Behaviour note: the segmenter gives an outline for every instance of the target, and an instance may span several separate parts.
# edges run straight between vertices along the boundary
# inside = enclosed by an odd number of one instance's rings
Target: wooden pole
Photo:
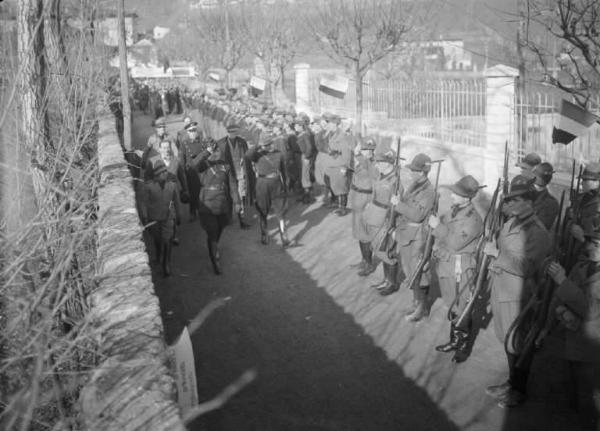
[[[117,0],[118,18],[118,28],[119,38],[118,42],[119,52],[121,101],[122,99],[124,129],[123,134],[123,144],[126,151],[132,151],[131,132],[131,110],[129,92],[129,86],[127,60],[126,33],[124,10],[124,0]]]

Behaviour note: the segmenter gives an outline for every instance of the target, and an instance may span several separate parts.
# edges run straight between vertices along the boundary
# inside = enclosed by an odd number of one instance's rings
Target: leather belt
[[[365,189],[359,188],[353,184],[351,185],[351,189],[357,192],[367,194],[373,194],[372,189]]]
[[[258,174],[259,179],[260,178],[264,178],[271,179],[277,178],[279,177],[279,173],[277,172],[269,174],[266,175],[262,174]]]
[[[385,204],[384,204],[375,200],[373,200],[372,203],[376,206],[380,207],[381,208],[387,209],[390,206]]]
[[[217,185],[219,186],[209,186],[205,187],[206,190],[213,191],[220,191],[225,190],[225,186],[221,185]]]

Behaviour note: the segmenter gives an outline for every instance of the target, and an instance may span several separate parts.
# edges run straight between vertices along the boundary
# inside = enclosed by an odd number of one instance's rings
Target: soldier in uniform
[[[297,142],[302,154],[301,159],[301,183],[303,190],[303,194],[300,200],[303,204],[308,204],[312,202],[311,193],[313,183],[312,172],[314,165],[314,159],[317,153],[314,136],[309,127],[309,118],[303,115],[295,125],[295,128],[298,135]]]
[[[420,257],[423,252],[426,238],[423,224],[432,212],[435,200],[435,192],[433,186],[429,180],[428,175],[431,168],[431,160],[429,156],[419,152],[414,158],[410,164],[406,166],[410,171],[411,182],[402,196],[393,196],[392,201],[397,218],[395,236],[397,244],[397,251],[406,277],[411,277],[416,270]],[[413,291],[413,301],[414,309],[410,309],[406,317],[407,321],[415,322],[420,320],[429,313],[428,297],[430,281],[430,272],[426,269],[418,277],[419,282],[417,286],[410,286]],[[399,289],[397,286],[395,290],[390,289],[379,292],[383,295],[388,295]]]
[[[148,138],[146,147],[143,151],[141,165],[141,175],[143,180],[146,180],[150,178],[152,174],[152,160],[159,158],[159,149],[160,143],[164,140],[170,140],[169,134],[167,133],[165,117],[160,117],[154,121],[155,132]],[[173,144],[171,149],[176,158],[178,156],[178,152],[176,147]]]
[[[258,147],[251,148],[247,152],[245,158],[254,164],[256,175],[255,205],[259,213],[261,237],[261,243],[265,245],[268,244],[267,224],[267,218],[272,208],[278,219],[279,232],[281,237],[282,244],[285,248],[291,244],[287,237],[284,217],[287,210],[287,197],[286,182],[285,161],[282,152],[274,146],[274,140],[272,135],[261,136],[261,140]]]
[[[556,284],[555,298],[557,299],[555,310],[551,310],[566,329],[565,334],[565,356],[568,363],[571,383],[570,394],[571,405],[579,412],[584,422],[589,420],[591,423],[584,423],[585,429],[593,429],[592,423],[596,422],[596,429],[600,429],[600,351],[600,231],[586,231],[585,235],[584,252],[567,276],[564,268],[557,262],[552,262],[548,268],[548,272]]]
[[[236,122],[232,122],[227,127],[227,136],[217,141],[221,156],[231,167],[231,171],[235,174],[237,182],[239,195],[242,200],[242,204],[237,214],[240,228],[247,229],[250,227],[244,220],[244,208],[247,204],[249,199],[248,188],[248,184],[250,177],[248,174],[249,167],[244,160],[244,156],[248,150],[248,145],[246,141],[238,135],[239,130],[239,126]]]
[[[577,214],[568,214],[572,220],[572,223],[569,230],[574,239],[580,243],[575,248],[573,253],[578,254],[584,239],[584,231],[589,230],[596,230],[600,225],[600,163],[596,162],[590,162],[585,167],[581,175],[581,183],[582,193],[578,197],[577,210]]]
[[[333,208],[337,206],[336,200],[330,186],[330,179],[326,172],[327,166],[331,165],[331,159],[329,145],[330,138],[332,134],[333,129],[336,128],[335,123],[331,121],[332,117],[335,121],[335,118],[332,114],[324,113],[320,120],[319,129],[315,133],[315,145],[318,151],[316,156],[314,169],[315,179],[317,183],[323,186],[325,192],[324,196],[323,205],[328,208]]]
[[[533,169],[542,162],[541,157],[536,153],[529,153],[520,162],[515,165],[521,169],[521,175],[530,176],[533,174]]]
[[[161,264],[164,277],[169,276],[171,272],[170,266],[172,242],[175,232],[175,226],[180,224],[180,217],[179,198],[176,184],[171,181],[167,181],[167,169],[162,160],[158,160],[154,163],[152,179],[145,181],[142,191],[142,195],[140,201],[140,210],[141,220],[144,225],[151,223],[149,230],[155,249],[156,260]]]
[[[363,238],[370,241],[370,249],[365,248],[367,265],[359,272],[359,276],[367,276],[376,269],[376,260],[381,260],[383,264],[384,279],[379,283],[373,285],[378,291],[387,290],[397,290],[398,274],[399,265],[396,257],[392,256],[390,252],[395,252],[388,236],[390,217],[394,217],[391,208],[391,198],[396,192],[396,187],[401,194],[401,186],[399,182],[399,172],[393,167],[396,160],[393,151],[377,154],[375,158],[375,166],[378,172],[378,177],[373,183],[373,190],[372,197],[365,207],[362,215],[363,231],[367,235]]]
[[[559,212],[560,206],[556,198],[550,194],[547,186],[552,179],[552,176],[554,172],[552,165],[547,162],[543,162],[534,167],[532,172],[535,177],[534,187],[536,191],[536,196],[534,202],[534,209],[536,214],[545,226],[547,230],[551,231]]]
[[[346,215],[349,211],[347,207],[349,187],[349,179],[353,148],[352,141],[352,137],[346,133],[341,126],[341,118],[336,116],[330,121],[334,124],[332,134],[329,140],[329,154],[330,158],[326,166],[325,174],[329,179],[330,189],[337,202],[337,207],[334,212],[340,216]]]
[[[358,268],[362,274],[368,265],[370,270],[373,265],[372,260],[372,254],[370,243],[372,237],[367,230],[363,220],[363,212],[366,206],[371,200],[373,192],[373,182],[379,177],[374,161],[374,153],[376,145],[374,139],[370,138],[365,140],[356,147],[353,165],[353,174],[350,195],[350,199],[352,211],[352,227],[353,237],[358,240],[362,258],[361,262],[353,266]]]
[[[199,153],[206,148],[201,135],[198,130],[198,125],[196,121],[191,121],[184,127],[184,133],[178,136],[178,145],[182,163],[184,167],[189,191],[190,199],[189,204],[191,220],[194,220],[198,214],[199,202],[200,184],[197,171],[194,167],[192,161],[193,156]]]
[[[458,319],[462,314],[470,298],[476,279],[477,249],[478,239],[483,233],[483,222],[472,201],[480,188],[479,184],[472,176],[467,175],[454,184],[450,186],[452,205],[451,210],[440,217],[431,214],[428,225],[433,229],[432,233],[435,239],[434,255],[437,261],[436,269],[442,298],[448,307],[457,306],[451,312],[450,341],[435,348],[440,352],[447,352],[456,351],[452,362],[464,362],[468,356],[468,341],[471,321],[469,316],[459,325]]]
[[[199,216],[201,224],[207,235],[207,246],[214,273],[218,275],[222,273],[220,262],[219,240],[226,226],[231,223],[233,207],[239,211],[240,203],[236,175],[232,172],[230,164],[225,161],[218,144],[204,150],[195,158],[193,163],[195,168],[200,174]]]
[[[489,284],[491,291],[491,302],[495,331],[499,341],[507,346],[507,358],[509,370],[509,380],[502,384],[488,387],[485,392],[498,400],[502,408],[520,405],[526,399],[526,386],[532,357],[522,358],[520,367],[516,366],[519,359],[518,351],[527,332],[525,325],[519,325],[513,332],[508,333],[510,327],[520,314],[524,305],[534,292],[537,282],[536,278],[542,273],[543,262],[552,250],[552,237],[534,212],[533,205],[535,194],[533,187],[533,180],[530,176],[518,175],[511,181],[509,193],[504,198],[504,213],[509,216],[500,231],[496,242],[487,242],[483,252],[492,258],[489,268]]]

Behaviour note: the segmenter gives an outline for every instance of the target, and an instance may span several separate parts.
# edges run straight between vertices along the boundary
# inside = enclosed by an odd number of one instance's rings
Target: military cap
[[[527,176],[523,175],[516,175],[511,181],[509,191],[505,197],[505,199],[513,198],[521,195],[525,194],[534,190],[533,185],[536,177]]]
[[[539,164],[533,168],[533,173],[535,177],[535,184],[543,186],[548,184],[552,180],[552,176],[554,172],[553,166],[549,162],[544,162]]]
[[[480,186],[476,179],[472,175],[468,175],[463,177],[455,183],[447,187],[455,194],[463,197],[472,198],[476,195],[479,189],[486,186]]]
[[[431,168],[431,161],[430,157],[422,153],[418,153],[413,159],[406,167],[413,171],[425,172],[429,172]]]
[[[327,121],[333,123],[337,125],[341,124],[342,119],[339,115],[335,114],[331,114],[331,115]]]
[[[189,124],[192,122],[192,118],[188,115],[186,115],[183,119],[184,128]]]
[[[313,117],[312,122],[313,123],[317,123],[321,121],[322,117],[317,115]]]
[[[240,126],[239,125],[237,122],[230,122],[226,127],[227,132],[230,133],[235,133],[239,131],[240,130]]]
[[[161,160],[160,159],[156,161],[153,166],[153,174],[155,177],[162,173],[166,173],[167,171],[167,169],[165,163]]]
[[[270,133],[266,131],[263,133],[261,133],[258,142],[258,146],[262,147],[265,146],[269,145],[273,143],[274,137],[271,133]]]
[[[373,137],[367,137],[361,141],[361,144],[360,149],[363,150],[373,150],[373,152],[376,148],[376,143]]]
[[[392,164],[394,164],[396,159],[395,153],[392,151],[388,151],[384,153],[378,153],[375,157],[375,161],[378,162],[384,162]]]
[[[164,117],[158,117],[154,122],[154,127],[157,128],[166,127],[166,121]]]
[[[530,170],[534,168],[536,166],[542,162],[541,157],[536,153],[528,153],[516,166],[521,168]]]
[[[333,115],[333,114],[329,112],[325,112],[321,115],[321,119],[325,121],[329,121]]]
[[[581,175],[581,179],[584,180],[600,180],[600,163],[596,162],[591,162],[587,164],[586,164],[583,171]]]
[[[189,131],[196,130],[197,128],[198,123],[194,121],[192,121],[190,122],[184,126],[184,129]]]

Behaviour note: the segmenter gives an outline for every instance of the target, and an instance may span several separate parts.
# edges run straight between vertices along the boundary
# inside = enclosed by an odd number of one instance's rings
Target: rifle
[[[508,192],[508,166],[509,160],[508,141],[505,142],[503,169],[502,177],[498,179],[497,186],[493,196],[492,201],[484,222],[485,235],[478,245],[476,255],[477,257],[475,286],[470,300],[456,322],[456,327],[461,327],[470,316],[476,300],[484,288],[487,277],[487,271],[491,258],[482,251],[487,242],[495,241],[505,221],[505,217],[502,213],[502,206],[503,198]]]
[[[581,178],[583,171],[583,165],[580,165],[576,188],[570,190],[570,206],[567,212],[570,217],[565,216],[563,223],[564,224],[563,229],[563,241],[566,236],[566,247],[563,247],[564,253],[559,260],[561,264],[568,272],[571,268],[573,264],[573,255],[575,244],[574,237],[567,232],[567,227],[571,222],[580,223],[580,213],[579,215],[580,199],[579,193],[581,182]]]
[[[509,340],[512,343],[513,351],[518,352],[519,357],[515,365],[517,367],[522,366],[524,361],[529,359],[530,354],[540,345],[553,322],[553,317],[549,310],[552,302],[553,294],[553,280],[547,273],[540,289],[532,297],[514,322],[510,326],[505,339],[505,350],[507,351]],[[524,320],[530,309],[533,309],[533,324],[526,335],[521,350],[517,348],[513,334]],[[557,241],[555,241],[553,254],[545,261],[548,263],[556,259],[559,253]],[[565,194],[564,190],[561,196],[559,218],[564,204]],[[555,234],[558,234],[560,227],[559,219],[555,226]]]
[[[386,256],[395,248],[395,241],[393,237],[396,225],[396,218],[394,215],[394,206],[390,204],[386,216],[382,231],[385,233],[377,250]],[[397,148],[396,157],[394,165],[394,170],[396,174],[396,181],[393,190],[393,196],[398,195],[401,186],[400,175],[400,160],[405,160],[400,157],[400,150],[401,138],[398,136],[397,143]]]
[[[426,270],[431,258],[433,247],[434,238],[433,234],[433,230],[427,223],[428,220],[431,214],[437,213],[439,198],[438,189],[441,164],[444,160],[436,160],[431,162],[433,164],[438,164],[434,189],[434,202],[431,210],[424,220],[425,225],[426,223],[427,232],[424,251],[420,256],[419,260],[415,269],[408,280],[407,285],[409,289],[417,288],[423,271]]]

